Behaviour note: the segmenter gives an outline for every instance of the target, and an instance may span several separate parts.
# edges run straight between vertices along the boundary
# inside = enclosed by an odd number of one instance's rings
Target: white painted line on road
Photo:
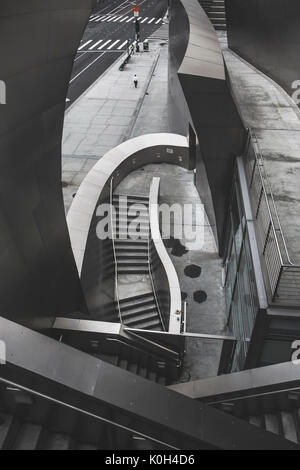
[[[108,16],[107,16],[100,21],[103,22],[110,18],[112,16],[110,15]]]
[[[119,16],[112,22],[116,22],[120,20],[123,16],[123,15]]]
[[[109,40],[107,41],[98,48],[98,50],[100,50],[104,48],[105,46],[111,42],[111,40]]]
[[[129,18],[130,17],[126,16],[124,18],[120,20],[121,23],[125,21],[125,20]]]
[[[120,42],[120,39],[117,40],[110,45],[107,49],[109,50],[113,48],[114,46]]]
[[[162,20],[162,18],[161,18],[155,22],[155,24],[159,24]]]
[[[115,16],[111,17],[111,18],[106,21],[109,22],[110,22],[116,18],[118,17],[116,16]]]
[[[121,44],[118,48],[118,50],[122,49],[126,44],[127,46],[128,41],[126,40],[127,41],[123,41],[125,42]]]
[[[105,54],[107,53],[105,52],[104,52],[99,56],[91,63],[84,69],[73,78],[70,82],[70,84],[73,82],[80,76],[90,67]]]
[[[100,40],[98,41],[89,48],[89,50],[92,50],[98,46],[103,40]]]
[[[130,19],[125,22],[127,23],[135,19],[135,17],[131,17]]]
[[[156,18],[152,18],[147,24],[151,24],[155,19]]]
[[[95,22],[99,22],[100,21],[104,18],[105,18],[106,15],[104,15],[100,16],[98,19],[97,18]]]
[[[142,24],[148,20],[149,18],[150,17],[146,17],[141,21],[141,25]]]
[[[88,41],[78,48],[78,51],[82,50],[86,46],[92,42],[94,41],[90,40]]]
[[[74,61],[75,62],[78,60],[86,54],[87,54],[87,51],[84,52],[77,57]]]

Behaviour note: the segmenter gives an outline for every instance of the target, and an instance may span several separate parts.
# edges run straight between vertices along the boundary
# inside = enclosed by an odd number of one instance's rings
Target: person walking
[[[133,80],[135,88],[139,87],[138,86],[138,78],[136,74],[135,74],[133,78]]]

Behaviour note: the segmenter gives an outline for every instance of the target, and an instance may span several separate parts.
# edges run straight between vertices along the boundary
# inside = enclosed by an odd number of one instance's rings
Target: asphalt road
[[[142,0],[135,2],[125,0],[103,0],[96,11],[94,11],[87,26],[76,56],[69,88],[68,97],[66,107],[70,106],[77,98],[103,74],[105,70],[115,62],[126,49],[126,41],[130,39],[134,40],[135,34],[135,28],[133,12],[133,7],[136,3],[140,8],[140,35],[141,41],[148,38],[157,29],[162,25],[163,19],[167,9],[167,0]]]

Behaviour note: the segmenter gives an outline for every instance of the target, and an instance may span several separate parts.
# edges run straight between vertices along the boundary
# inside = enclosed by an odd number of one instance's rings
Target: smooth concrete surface
[[[276,81],[291,95],[294,91],[292,84],[300,78],[300,64],[299,59],[300,37],[299,19],[300,15],[300,0],[226,0],[227,23],[229,47],[233,50]]]
[[[217,334],[226,334],[226,321],[224,293],[222,286],[222,262],[219,257],[212,229],[209,224],[206,214],[203,223],[204,237],[204,245],[193,249],[185,239],[181,242],[189,251],[181,256],[174,255],[172,248],[167,249],[177,272],[182,293],[188,294],[186,300],[188,304],[187,327],[188,332],[216,335]],[[160,177],[161,182],[160,189],[160,203],[177,204],[190,203],[194,206],[201,203],[197,190],[194,184],[194,173],[180,167],[162,163],[158,165],[150,164],[128,175],[119,185],[115,193],[148,196],[153,177]],[[217,375],[222,345],[221,341],[187,338],[187,351],[182,381],[213,377]],[[187,277],[184,271],[189,265],[195,265],[201,268],[201,275],[194,279]],[[136,292],[137,286],[141,286],[140,279],[137,284],[133,278],[127,278],[127,292]],[[201,304],[193,299],[196,291],[203,291],[207,297]],[[176,219],[173,223],[182,223]],[[194,226],[194,218],[190,224]]]
[[[106,153],[130,137],[149,85],[161,50],[160,42],[155,40],[150,42],[150,52],[135,54],[123,72],[119,72],[119,67],[124,59],[124,55],[95,82],[67,111],[65,117],[62,153],[63,157],[62,163],[64,190],[64,201],[67,212],[72,202],[73,196],[92,165]],[[134,89],[133,77],[136,72],[139,82],[138,88]],[[135,132],[134,136],[141,135],[141,132]],[[142,133],[151,133],[150,129]]]
[[[245,125],[252,129],[257,139],[271,186],[290,257],[292,262],[300,264],[299,222],[300,218],[300,193],[299,189],[300,173],[300,159],[299,155],[300,141],[300,120],[299,109],[283,89],[269,78],[225,47],[223,52],[229,74],[233,92]]]
[[[53,316],[84,309],[84,301],[71,247],[66,221],[62,194],[61,173],[61,144],[65,104],[74,58],[94,4],[93,0],[31,0],[22,1],[0,0],[0,77],[6,84],[7,97],[5,105],[0,105],[0,268],[1,275],[0,290],[1,315],[29,326],[51,324]]]
[[[166,41],[162,38],[159,57],[148,88],[143,100],[137,119],[132,131],[132,137],[142,135],[147,133],[164,132],[171,132],[168,116],[168,46]],[[152,40],[150,43],[150,47],[152,47]]]
[[[220,45],[215,30],[203,9],[197,0],[173,0],[171,4],[169,49],[170,121],[172,131],[177,133],[181,132],[189,134],[193,147],[194,158],[193,167],[197,170],[196,184],[201,198],[206,205],[209,219],[216,229],[220,254],[223,251],[227,209],[229,202],[235,159],[241,152],[244,146],[245,132],[227,81],[226,68],[223,61]]]
[[[160,198],[160,177],[154,177],[151,182],[149,196],[149,210],[151,237],[153,241],[154,248],[158,256],[159,262],[159,266],[153,266],[155,263],[152,263],[153,276],[157,291],[160,292],[164,290],[163,296],[170,294],[169,311],[165,312],[162,312],[162,315],[168,318],[168,332],[180,335],[181,329],[182,308],[181,293],[180,286],[176,270],[172,262],[165,246],[161,235],[160,224],[159,204]],[[177,313],[181,311],[181,315]],[[164,284],[164,278],[166,282]]]

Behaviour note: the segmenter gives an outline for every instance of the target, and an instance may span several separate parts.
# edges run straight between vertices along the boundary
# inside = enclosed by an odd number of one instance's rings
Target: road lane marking
[[[152,18],[147,24],[151,24],[156,18]]]
[[[98,46],[96,45],[98,45],[104,40],[100,40],[98,41],[89,48],[89,50],[92,50]]]
[[[123,15],[119,16],[112,22],[115,22],[120,21],[123,16]]]
[[[158,19],[155,23],[155,24],[159,24],[162,20],[162,18]]]
[[[129,18],[130,17],[126,16],[124,18],[120,20],[121,23],[125,21],[125,20]]]
[[[98,48],[98,50],[100,50],[104,48],[105,46],[111,42],[111,40],[109,40],[107,41]]]
[[[107,22],[111,22],[113,20],[117,18],[117,16],[112,16],[111,18],[107,20]]]
[[[80,76],[90,67],[98,60],[104,55],[107,53],[105,52],[104,52],[99,56],[86,67],[79,73],[70,81],[70,85],[73,82]]]
[[[130,19],[125,22],[127,23],[135,19],[135,17],[130,17],[132,18],[128,18]]]
[[[111,15],[110,15],[108,16],[107,16],[100,21],[103,22],[110,18]]]
[[[141,21],[141,25],[142,24],[148,20],[149,18],[150,17],[146,17]]]
[[[113,48],[114,46],[120,42],[120,39],[119,39],[115,41],[107,48],[109,50]]]
[[[121,44],[118,48],[118,50],[122,49],[126,44],[127,46],[128,41],[126,40],[127,41],[123,41],[125,42]]]
[[[88,41],[78,48],[78,51],[82,50],[86,46],[92,42],[94,41],[90,40]]]

